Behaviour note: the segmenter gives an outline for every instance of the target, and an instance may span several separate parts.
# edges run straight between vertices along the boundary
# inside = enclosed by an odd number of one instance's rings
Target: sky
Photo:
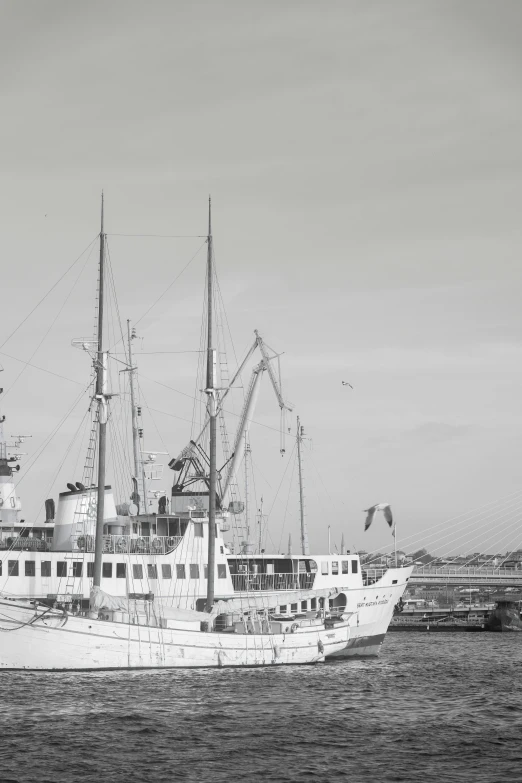
[[[392,540],[382,517],[365,534],[363,509],[376,502],[390,502],[397,521],[397,545],[503,551],[522,545],[518,498],[521,469],[522,324],[520,318],[522,157],[522,7],[517,0],[412,1],[254,2],[42,2],[1,2],[0,63],[2,94],[0,210],[3,266],[0,353],[7,433],[29,433],[19,489],[27,519],[38,518],[45,497],[63,490],[80,463],[69,466],[67,451],[89,401],[84,397],[37,459],[46,442],[89,380],[89,361],[70,341],[92,332],[96,263],[95,245],[12,336],[8,337],[98,234],[101,189],[105,192],[106,228],[121,317],[138,323],[141,383],[146,405],[158,412],[147,425],[148,448],[178,453],[190,436],[192,400],[154,381],[193,396],[198,354],[154,354],[158,351],[199,349],[204,268],[207,198],[212,193],[214,244],[221,291],[238,358],[250,343],[255,327],[282,357],[283,387],[306,429],[304,464],[307,516],[311,550],[326,551],[328,524],[334,544],[373,550],[391,546]],[[284,549],[289,532],[298,549],[298,496],[290,455],[279,457],[278,408],[268,383],[264,383],[251,434],[257,492],[269,514],[267,548]],[[476,536],[470,511],[487,505],[492,513]],[[153,310],[144,315],[194,255],[194,259]],[[463,517],[472,522],[457,540]],[[498,509],[514,497],[505,515]],[[25,366],[28,360],[49,372]]]

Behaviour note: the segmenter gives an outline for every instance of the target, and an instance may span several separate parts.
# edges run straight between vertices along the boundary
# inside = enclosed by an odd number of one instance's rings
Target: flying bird
[[[344,386],[348,386],[353,390],[354,387],[348,382],[342,381],[342,385]]]
[[[367,514],[365,522],[365,531],[369,529],[375,515],[376,511],[383,511],[385,519],[391,528],[393,524],[393,518],[392,514],[391,507],[388,503],[380,503],[374,505],[369,508],[364,510]]]

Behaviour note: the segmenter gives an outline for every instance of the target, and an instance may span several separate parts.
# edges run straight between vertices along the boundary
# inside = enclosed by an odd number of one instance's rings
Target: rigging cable
[[[77,277],[76,277],[71,288],[44,335],[31,355],[11,384],[5,393],[3,399],[5,400],[27,368],[47,338],[70,298],[80,279],[91,256],[94,245],[92,245],[91,249],[84,262]]]
[[[49,295],[74,267],[86,252],[91,249],[92,245],[97,241],[99,235],[96,236],[75,260],[53,285],[24,318],[8,336],[0,345],[0,349],[4,347],[7,343],[31,316]]]

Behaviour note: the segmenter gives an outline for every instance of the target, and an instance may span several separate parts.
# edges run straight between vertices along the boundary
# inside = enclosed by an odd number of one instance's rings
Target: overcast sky
[[[283,2],[39,2],[2,0],[0,32],[2,95],[0,200],[3,268],[0,344],[99,231],[99,194],[105,189],[108,234],[205,234],[207,195],[213,193],[216,258],[224,301],[238,354],[248,345],[255,327],[283,357],[284,387],[313,442],[305,456],[308,521],[312,549],[325,549],[328,523],[334,542],[372,549],[391,543],[382,518],[364,535],[362,509],[380,500],[392,503],[398,522],[399,540],[519,490],[522,470],[521,222],[522,180],[522,6],[518,0]],[[8,431],[34,434],[26,449],[33,457],[89,379],[87,358],[70,346],[71,339],[91,332],[96,253],[32,362],[77,382],[67,382],[29,367],[12,386],[23,365],[1,354]],[[157,239],[108,236],[122,318],[138,320],[200,247],[202,239]],[[204,248],[157,308],[141,321],[142,351],[198,349],[204,265]],[[151,423],[149,447],[177,453],[190,435],[191,401],[143,378],[142,383],[148,406],[182,417],[155,414],[162,441]],[[87,405],[84,401],[19,485],[26,517],[35,517]],[[75,279],[77,267],[1,350],[27,362],[52,323]],[[270,509],[283,469],[277,432],[253,426],[252,449],[260,470],[257,489]],[[194,389],[195,355],[141,357],[142,374],[190,394]],[[522,544],[515,506],[502,523],[491,522],[482,540],[462,539],[462,548],[508,549]],[[274,546],[291,531],[297,549],[297,493],[283,490],[270,521]],[[278,428],[278,408],[266,383],[255,418]],[[54,495],[72,478],[66,462]]]

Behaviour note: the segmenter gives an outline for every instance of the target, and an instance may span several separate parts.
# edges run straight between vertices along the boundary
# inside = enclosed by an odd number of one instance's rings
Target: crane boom
[[[234,479],[242,456],[242,451],[241,447],[245,434],[248,430],[251,416],[256,404],[260,385],[260,381],[266,368],[264,359],[261,363],[254,367],[249,387],[240,417],[233,448],[232,456],[225,481],[223,486],[222,501],[222,505],[225,506],[228,492],[231,483]]]
[[[256,343],[259,348],[265,363],[268,373],[279,403],[281,410],[286,410],[290,412],[293,410],[293,406],[285,401],[282,392],[281,383],[276,377],[271,362],[277,356],[269,356],[267,349],[268,347],[264,342],[257,330],[255,330],[256,338]]]

